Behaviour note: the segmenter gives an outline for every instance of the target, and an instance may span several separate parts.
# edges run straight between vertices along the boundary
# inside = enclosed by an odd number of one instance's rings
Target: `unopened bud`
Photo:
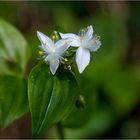
[[[83,95],[79,95],[76,101],[76,107],[80,109],[84,109],[85,107],[85,99]]]
[[[52,40],[55,42],[57,42],[60,38],[60,36],[57,31],[54,31],[51,36]]]

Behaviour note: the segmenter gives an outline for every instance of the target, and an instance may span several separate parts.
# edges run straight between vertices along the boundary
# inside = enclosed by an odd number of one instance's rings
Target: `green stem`
[[[60,121],[57,125],[57,129],[60,139],[64,139],[65,138],[63,126],[62,125]]]
[[[78,80],[76,76],[76,72],[75,74],[71,69],[70,71],[73,75],[77,83],[78,89],[79,87],[79,91],[82,95],[82,91],[80,87],[80,82],[79,84]]]

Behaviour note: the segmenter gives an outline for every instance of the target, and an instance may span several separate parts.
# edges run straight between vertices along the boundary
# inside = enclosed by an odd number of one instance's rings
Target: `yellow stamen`
[[[55,40],[55,35],[54,36],[53,34],[52,39]]]
[[[87,26],[88,29],[90,29],[90,26]]]
[[[38,54],[41,55],[43,54],[43,51],[39,51]]]
[[[64,58],[64,61],[67,62],[69,60],[66,58]]]

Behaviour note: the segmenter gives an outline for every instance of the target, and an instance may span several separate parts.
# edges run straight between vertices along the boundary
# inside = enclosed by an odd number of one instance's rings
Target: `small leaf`
[[[69,72],[63,71],[65,70],[60,70],[53,76],[50,72],[49,67],[45,64],[40,64],[34,68],[29,77],[28,88],[29,103],[32,116],[32,127],[33,137],[37,137],[43,134],[46,130],[66,117],[71,111],[73,107],[76,100],[77,92],[77,84],[75,79],[73,75]]]
[[[28,111],[28,106],[27,89],[27,82],[26,84],[25,80],[11,76],[0,76],[0,127],[6,127],[12,123],[12,122],[20,117],[25,113]]]
[[[0,20],[0,74],[13,74],[17,75],[17,72],[23,74],[25,71],[27,61],[28,57],[27,50],[27,45],[26,41],[19,31],[11,25],[3,20],[1,18]]]

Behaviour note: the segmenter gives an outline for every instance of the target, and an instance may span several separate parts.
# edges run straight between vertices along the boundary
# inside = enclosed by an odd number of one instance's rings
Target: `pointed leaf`
[[[29,77],[28,88],[28,92],[30,108],[32,116],[32,125],[33,137],[37,137],[41,135],[49,128],[60,121],[70,113],[74,105],[76,98],[77,94],[77,84],[75,79],[73,75],[69,72],[68,72],[61,70],[57,72],[54,76],[51,74],[49,69],[47,65],[45,64],[40,64],[34,68]]]

